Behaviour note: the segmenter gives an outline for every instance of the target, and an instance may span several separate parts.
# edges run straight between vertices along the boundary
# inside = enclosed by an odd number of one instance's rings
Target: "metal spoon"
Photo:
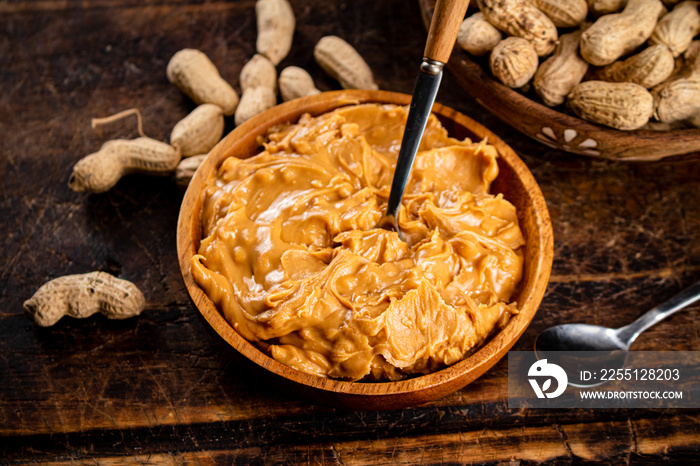
[[[398,223],[398,213],[405,188],[407,184],[416,154],[441,81],[443,65],[448,61],[468,5],[470,0],[437,0],[430,26],[423,59],[415,86],[400,150],[398,157],[385,216],[379,222],[378,227],[395,230],[402,239]]]
[[[700,280],[667,301],[650,310],[629,325],[616,329],[586,324],[565,324],[551,327],[539,334],[535,342],[535,352],[538,359],[547,359],[564,368],[569,376],[567,385],[583,388],[597,386],[607,382],[593,378],[583,379],[584,372],[594,373],[601,368],[615,369],[626,367],[630,346],[640,334],[657,323],[700,299]]]
[[[651,309],[629,325],[616,329],[586,324],[565,324],[551,327],[540,333],[535,342],[535,352],[556,351],[610,351],[619,350],[628,351],[631,345],[640,334],[654,325],[700,299],[700,280],[667,301]]]

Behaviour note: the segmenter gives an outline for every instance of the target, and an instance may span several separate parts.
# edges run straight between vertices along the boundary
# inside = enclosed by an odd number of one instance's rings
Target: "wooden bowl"
[[[201,208],[203,187],[225,158],[231,156],[244,158],[259,153],[260,147],[257,138],[272,126],[286,122],[295,123],[303,113],[319,115],[349,104],[362,103],[382,103],[409,105],[410,95],[379,91],[352,90],[328,92],[284,103],[250,119],[227,135],[209,154],[195,174],[184,197],[178,223],[177,246],[181,271],[190,296],[206,323],[231,347],[251,361],[253,365],[275,375],[275,380],[287,382],[288,387],[316,402],[354,409],[378,410],[399,408],[423,403],[441,397],[461,388],[481,375],[503,357],[521,335],[535,314],[545,291],[552,265],[553,243],[551,224],[544,198],[531,173],[509,146],[483,126],[447,107],[435,103],[434,110],[451,135],[460,139],[470,137],[479,140],[485,137],[498,149],[500,173],[492,188],[492,192],[500,192],[516,206],[520,225],[526,241],[523,279],[515,298],[520,310],[503,329],[470,356],[458,363],[434,373],[397,382],[368,383],[332,380],[300,372],[270,358],[236,332],[195,282],[190,270],[191,259],[199,248],[201,237]]]
[[[481,65],[472,60],[468,54],[455,46],[447,66],[450,72],[469,95],[499,118],[522,133],[550,147],[582,155],[617,160],[635,160],[652,161],[671,156],[700,152],[700,129],[683,129],[664,131],[638,130],[632,131],[622,131],[589,122],[546,106],[500,83]],[[436,0],[419,0],[424,22],[428,26],[433,14]]]

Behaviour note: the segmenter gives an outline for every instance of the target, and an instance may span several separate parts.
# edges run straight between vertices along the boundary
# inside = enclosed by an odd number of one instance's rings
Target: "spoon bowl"
[[[583,324],[564,324],[548,328],[539,335],[536,340],[536,350],[541,351],[600,351],[629,350],[629,345],[625,342],[620,340],[618,330],[595,325]]]
[[[587,381],[583,380],[580,375],[583,371],[594,373],[602,367],[613,369],[624,367],[629,346],[619,338],[617,330],[596,325],[580,324],[564,324],[551,327],[539,334],[535,342],[535,351],[537,359],[544,359],[563,368],[568,376],[568,385],[581,388],[597,386],[606,382]]]

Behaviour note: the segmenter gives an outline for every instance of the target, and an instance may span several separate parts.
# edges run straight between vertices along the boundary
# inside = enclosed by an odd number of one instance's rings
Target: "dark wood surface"
[[[73,164],[111,138],[136,136],[130,121],[93,131],[89,120],[135,106],[143,110],[145,133],[166,142],[173,125],[194,107],[164,78],[167,61],[179,48],[194,47],[205,51],[237,90],[239,69],[254,52],[255,32],[254,1],[228,2],[105,0],[0,2],[0,152],[0,219],[5,230],[0,254],[0,462],[84,463],[391,464],[671,463],[691,464],[700,458],[700,413],[696,410],[508,410],[505,359],[472,384],[434,403],[398,411],[356,412],[318,406],[253,377],[214,342],[197,317],[180,277],[175,246],[177,217],[182,195],[170,178],[129,177],[105,195],[84,195],[71,192],[66,185]],[[538,332],[553,324],[578,321],[619,327],[700,277],[700,162],[696,154],[647,163],[625,163],[584,158],[544,147],[509,128],[471,99],[448,73],[437,100],[471,116],[499,135],[517,151],[541,185],[553,223],[556,248],[551,280],[539,312],[514,349],[529,350]],[[411,93],[426,37],[417,1],[292,1],[298,22],[292,52],[281,64],[305,66],[323,91],[338,88],[313,61],[312,47],[321,36],[334,33],[348,40],[367,58],[381,89]],[[148,308],[137,318],[116,322],[98,316],[85,320],[64,319],[52,328],[38,328],[23,315],[22,304],[45,281],[62,275],[102,269],[134,282],[145,294]],[[649,330],[633,345],[636,350],[700,350],[700,307],[696,305]]]

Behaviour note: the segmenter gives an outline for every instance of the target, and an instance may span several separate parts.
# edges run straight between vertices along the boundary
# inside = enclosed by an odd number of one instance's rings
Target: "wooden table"
[[[11,1],[0,2],[0,137],[0,218],[5,231],[0,249],[0,457],[4,462],[209,463],[263,464],[276,463],[382,464],[495,463],[568,463],[572,462],[639,463],[691,462],[700,459],[700,413],[696,410],[508,410],[505,359],[474,383],[448,397],[423,406],[388,412],[349,412],[316,405],[256,381],[227,356],[203,328],[183,286],[175,250],[176,222],[182,194],[170,178],[129,177],[105,195],[82,195],[68,190],[67,181],[74,163],[112,137],[135,137],[134,122],[126,121],[93,131],[89,119],[136,107],[142,110],[147,135],[167,142],[171,128],[194,107],[165,77],[165,66],[174,52],[189,46],[205,51],[237,90],[240,68],[253,53],[256,34],[254,1],[76,0]],[[697,154],[654,163],[618,163],[575,156],[547,148],[515,132],[480,107],[447,74],[437,100],[484,123],[514,147],[539,181],[550,209],[555,237],[555,258],[550,284],[538,315],[513,349],[529,350],[538,332],[553,324],[575,321],[618,326],[700,278],[700,160]],[[417,2],[362,0],[350,1],[292,0],[298,24],[292,51],[280,66],[299,65],[309,69],[321,90],[338,88],[313,60],[312,47],[323,35],[336,34],[349,40],[367,59],[382,89],[411,93],[426,35]],[[61,275],[105,270],[134,282],[146,295],[147,307],[140,317],[122,321],[64,319],[52,328],[38,328],[23,315],[22,304],[43,282]],[[700,322],[697,304],[645,333],[633,347],[637,350],[700,350]]]

